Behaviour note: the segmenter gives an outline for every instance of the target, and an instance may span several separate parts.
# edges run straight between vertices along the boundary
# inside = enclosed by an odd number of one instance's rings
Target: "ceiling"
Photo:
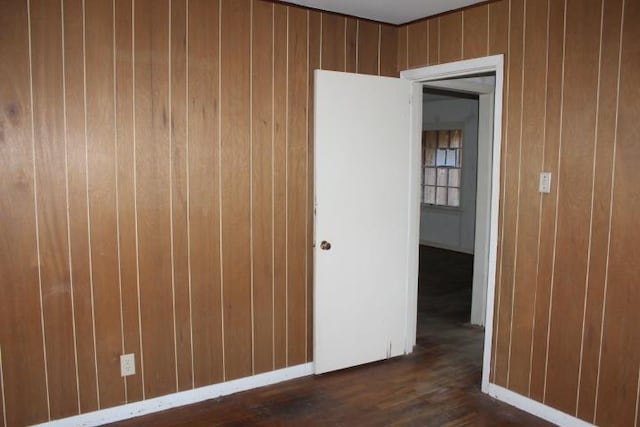
[[[328,11],[394,24],[403,24],[412,21],[485,1],[487,0],[285,0],[285,2]]]

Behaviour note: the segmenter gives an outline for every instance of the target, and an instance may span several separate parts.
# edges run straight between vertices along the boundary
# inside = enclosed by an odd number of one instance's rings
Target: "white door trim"
[[[482,389],[486,394],[489,390],[489,376],[491,363],[495,285],[497,253],[498,217],[500,187],[500,166],[501,150],[504,65],[503,54],[461,61],[401,71],[401,78],[419,83],[491,72],[495,74],[495,99],[493,121],[492,164],[491,173],[490,215],[488,239],[488,256],[486,260],[487,297],[485,321],[485,336],[482,377]],[[410,184],[410,193],[413,200],[410,204],[412,217],[409,233],[419,239],[419,212],[420,160],[422,117],[422,89],[420,85],[419,102],[414,96],[412,104],[412,152],[416,154],[411,168],[413,178]],[[409,264],[409,279],[407,297],[407,352],[410,352],[415,344],[416,331],[417,303],[418,245],[414,244],[410,249]]]

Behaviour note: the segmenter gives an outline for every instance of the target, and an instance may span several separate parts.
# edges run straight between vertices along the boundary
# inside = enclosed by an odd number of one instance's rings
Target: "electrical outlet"
[[[133,375],[135,374],[135,354],[131,353],[131,354],[120,355],[121,375],[123,377]]]

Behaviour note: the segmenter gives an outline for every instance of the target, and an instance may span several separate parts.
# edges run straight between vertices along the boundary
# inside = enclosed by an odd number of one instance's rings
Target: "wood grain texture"
[[[483,4],[483,5],[466,9],[463,12],[463,58],[466,59],[486,56],[488,47],[489,4]]]
[[[219,27],[210,24],[219,22],[219,1],[189,0],[187,44],[188,59],[187,116],[188,136],[189,222],[191,265],[191,307],[193,342],[194,385],[198,387],[222,381],[224,377],[223,365],[221,279],[220,264],[220,201],[219,104]]]
[[[321,67],[323,70],[342,71],[346,71],[345,38],[345,29],[346,21],[344,17],[330,13],[322,13],[322,27],[321,31],[322,39]]]
[[[449,13],[444,15],[439,18],[439,63],[446,63],[462,59],[463,39],[463,33],[462,20],[463,14],[462,10],[457,12]]]
[[[306,305],[307,343],[307,362],[313,361],[313,289],[314,265],[314,253],[313,248],[315,212],[314,183],[314,94],[315,90],[314,71],[320,68],[321,52],[320,44],[321,16],[319,12],[309,11],[309,39],[308,94],[308,113],[307,132],[308,136],[307,147],[307,236],[307,301]],[[395,56],[391,62],[395,70]]]
[[[276,369],[287,366],[287,218],[286,214],[287,204],[287,117],[288,111],[287,107],[288,43],[288,37],[289,7],[276,4],[274,14],[274,98],[273,102],[274,114],[274,137],[273,182],[274,239],[273,243],[274,257],[274,356]]]
[[[358,64],[359,31],[360,24],[357,19],[349,17],[345,19],[345,71],[348,72],[353,73],[357,72]]]
[[[220,96],[221,122],[221,187],[223,295],[225,374],[227,380],[250,375],[252,371],[251,300],[251,232],[250,228],[251,174],[250,105],[250,1],[221,1],[221,92]]]
[[[33,0],[30,4],[31,20],[31,45],[33,102],[34,160],[37,207],[36,217],[39,240],[41,291],[46,349],[50,417],[55,418],[78,413],[72,301],[72,284],[70,278],[66,194],[65,131],[62,39],[62,12],[59,3]]]
[[[504,181],[504,196],[501,206],[503,212],[501,256],[499,321],[497,327],[495,370],[495,382],[500,385],[507,386],[508,380],[511,345],[510,341],[512,324],[515,258],[516,246],[516,225],[518,210],[518,180],[520,164],[521,122],[522,98],[523,36],[524,0],[511,1],[510,12],[508,87],[505,95],[508,99],[508,112],[505,123],[505,137],[502,154],[505,164],[502,176]]]
[[[87,213],[88,203],[85,146],[86,142],[85,133],[84,71],[83,41],[84,37],[82,0],[67,0],[64,4],[64,23],[65,107],[67,158],[67,175],[70,255],[71,261],[71,278],[73,284],[74,309],[80,412],[95,411],[98,407],[98,394],[96,374],[96,363],[94,341],[94,328],[92,304],[92,288],[89,252],[88,217]]]
[[[623,16],[618,107],[618,123],[615,136],[615,167],[612,199],[610,247],[605,305],[604,332],[595,422],[601,425],[631,425],[637,422],[638,398],[637,389],[640,360],[640,316],[636,305],[640,299],[640,289],[637,281],[640,276],[639,266],[635,261],[640,233],[634,212],[640,208],[640,195],[637,184],[639,179],[638,162],[640,158],[640,124],[637,119],[640,109],[638,102],[640,79],[637,71],[640,66],[640,29],[634,23],[636,17],[640,15],[640,5],[636,2],[623,2]]]
[[[636,274],[628,255],[632,250],[630,219],[636,194],[628,183],[636,179],[630,165],[637,154],[635,148],[615,157],[616,177],[620,161],[627,167],[620,190],[617,177],[611,194],[614,159],[614,135],[633,140],[636,126],[629,120],[621,132],[622,114],[637,114],[637,76],[629,72],[626,87],[621,77],[620,100],[617,96],[617,61],[622,27],[622,63],[632,69],[637,66],[637,30],[621,23],[623,2],[616,0],[594,1],[589,7],[574,1],[525,2],[514,0],[493,2],[478,8],[488,7],[488,27],[481,26],[482,12],[473,18],[474,8],[465,9],[460,34],[467,58],[467,43],[488,39],[489,54],[505,54],[505,86],[503,138],[496,303],[491,381],[593,423],[597,406],[596,423],[603,425],[632,425],[637,417],[635,411],[638,395],[639,336],[634,326],[639,320],[629,301],[637,299],[630,275]],[[398,32],[400,38],[413,26],[427,22],[430,63],[444,62],[453,52],[458,29],[447,35],[447,14],[401,27]],[[537,173],[543,169],[558,178],[548,194],[540,197],[536,190]],[[398,41],[398,68],[406,56],[421,55],[423,50]],[[638,14],[636,4],[624,8],[626,20]],[[616,220],[619,234],[614,234]]]
[[[172,278],[174,299],[177,382],[179,391],[193,388],[192,341],[189,269],[188,189],[187,110],[187,54],[186,50],[187,30],[187,0],[171,0],[171,75],[170,88],[171,104],[170,116],[171,196],[172,232]]]
[[[398,31],[394,26],[380,24],[380,45],[378,54],[379,60],[379,75],[390,77],[399,77],[399,73],[397,65],[398,47]]]
[[[504,93],[506,94],[508,90],[509,78],[508,70],[509,58],[509,4],[503,1],[489,4],[489,54],[499,54],[504,52]],[[500,326],[501,303],[502,285],[500,263],[502,259],[503,226],[504,210],[502,207],[504,203],[505,180],[501,180],[500,187],[500,208],[498,214],[498,237],[495,299],[494,318],[494,332],[492,338],[492,364],[490,374],[491,381],[495,382],[497,343],[498,334]],[[506,128],[505,124],[508,117],[508,106],[509,98],[503,94],[503,122],[501,139],[502,143],[501,152],[503,154],[506,141]],[[505,160],[503,156],[500,168],[500,177],[504,176],[505,166]]]
[[[171,202],[169,193],[171,165],[170,161],[169,84],[169,35],[168,21],[170,14],[168,2],[140,1],[135,1],[134,30],[136,63],[135,70],[135,119],[136,193],[141,332],[143,351],[141,365],[143,369],[144,397],[150,398],[176,391],[177,387],[175,352],[172,284],[171,233]]]
[[[606,276],[608,246],[610,223],[611,191],[617,103],[618,99],[617,94],[622,8],[622,0],[611,0],[604,3],[601,37],[601,56],[599,66],[599,92],[594,172],[590,249],[588,269],[587,296],[584,315],[584,327],[582,341],[583,348],[581,361],[582,365],[577,406],[577,416],[594,423],[594,414],[598,375],[598,364],[600,353],[602,321],[602,314]]]
[[[89,21],[93,25],[85,25],[86,109],[86,131],[89,207],[90,249],[94,303],[94,317],[96,332],[97,378],[99,389],[99,407],[108,407],[126,402],[124,382],[120,374],[118,355],[122,352],[121,317],[118,249],[117,234],[116,186],[115,174],[117,161],[115,147],[113,28],[113,5],[110,0],[85,3],[85,22]]]
[[[556,211],[558,192],[558,185],[552,185],[551,192],[543,198],[542,203],[540,222],[540,239],[538,251],[538,270],[536,288],[536,303],[531,363],[530,397],[542,402],[544,394],[546,377],[546,368],[549,318],[555,235]],[[545,131],[544,142],[545,146],[543,167],[545,171],[551,172],[553,176],[558,176],[561,107],[563,79],[564,7],[564,2],[549,2],[549,40],[547,56],[547,77]]]
[[[361,59],[371,74],[397,75],[398,28],[352,18],[255,0],[240,2],[220,1],[180,0],[153,2],[146,0],[53,1],[35,0],[3,5],[2,51],[4,68],[2,136],[9,143],[5,158],[11,206],[3,210],[3,220],[14,225],[4,235],[3,272],[11,284],[2,287],[5,315],[2,331],[3,371],[6,383],[7,418],[12,425],[48,420],[86,412],[312,360],[313,194],[313,72],[321,63],[335,69],[355,71]],[[118,371],[120,354],[134,353],[137,374],[123,379]],[[34,141],[31,128],[31,81],[34,85]],[[40,272],[44,305],[40,307]],[[38,267],[38,236],[40,240],[40,271]]]
[[[523,85],[522,114],[519,180],[518,197],[519,203],[518,212],[513,311],[511,338],[510,368],[508,382],[510,389],[524,395],[529,393],[531,351],[536,295],[536,280],[538,265],[537,255],[539,235],[539,221],[542,196],[538,191],[538,174],[543,168],[544,144],[545,114],[545,97],[540,95],[546,91],[547,2],[527,2],[525,13],[525,32]]]
[[[378,46],[378,37],[379,25],[371,22],[361,22],[359,26],[359,35],[361,36],[358,40],[358,67],[357,72],[363,74],[367,74],[378,75],[378,70],[379,51]]]
[[[141,370],[139,366],[141,350],[140,343],[138,283],[136,224],[135,212],[134,139],[133,115],[134,111],[133,94],[133,44],[132,0],[120,0],[115,4],[116,52],[116,86],[115,90],[116,126],[117,173],[119,214],[118,219],[120,262],[120,278],[124,348],[122,352],[137,354],[137,374],[126,378],[126,397],[128,402],[141,400],[143,396]]]
[[[399,28],[398,33],[397,61],[397,67],[398,73],[408,68],[408,46],[407,42],[408,30],[408,26],[404,26]]]
[[[590,219],[597,94],[598,68],[591,64],[598,64],[600,14],[591,12],[600,8],[600,1],[593,0],[585,9],[585,3],[568,0],[567,5],[564,71],[565,81],[563,93],[560,158],[560,166],[557,182],[560,202],[557,213],[556,251],[552,288],[546,393],[545,403],[569,413],[575,412],[580,353],[589,243],[589,234],[588,230]]]
[[[410,68],[427,65],[428,61],[428,49],[429,43],[427,29],[427,22],[423,21],[418,21],[418,22],[410,24],[407,27],[408,34],[407,39],[407,45],[408,53],[407,66]]]
[[[272,183],[273,155],[273,54],[273,21],[274,5],[265,2],[253,1],[252,79],[252,203],[251,214],[252,218],[253,308],[253,326],[254,344],[253,348],[254,372],[259,373],[273,370],[274,363],[273,340],[273,191]]]
[[[427,60],[429,65],[432,65],[440,63],[440,18],[434,18],[428,22],[427,30],[428,38],[427,44],[428,54]]]
[[[307,241],[306,236],[306,204],[307,140],[308,77],[307,64],[308,57],[307,42],[307,11],[293,7],[289,12],[288,63],[288,74],[287,97],[288,106],[286,162],[287,188],[286,198],[287,203],[287,358],[289,367],[306,362],[306,324],[298,320],[306,318],[307,267],[306,262]]]
[[[0,290],[0,300],[3,306],[0,312],[0,342],[2,346],[3,379],[6,393],[4,399],[6,420],[9,425],[23,425],[46,421],[48,417],[47,394],[45,375],[45,364],[41,320],[34,190],[32,115],[30,79],[31,66],[29,52],[29,13],[26,2],[1,2],[0,7],[0,56],[7,59],[0,62],[0,189],[4,195],[11,194],[12,198],[0,197],[0,219],[3,225],[3,231],[0,235],[1,272],[3,280]]]

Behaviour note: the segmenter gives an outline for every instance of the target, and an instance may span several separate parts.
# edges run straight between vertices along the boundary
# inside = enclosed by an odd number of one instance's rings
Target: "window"
[[[422,143],[422,163],[423,167],[422,182],[422,201],[427,204],[439,206],[460,207],[461,168],[462,164],[462,130],[429,130],[423,132]]]

